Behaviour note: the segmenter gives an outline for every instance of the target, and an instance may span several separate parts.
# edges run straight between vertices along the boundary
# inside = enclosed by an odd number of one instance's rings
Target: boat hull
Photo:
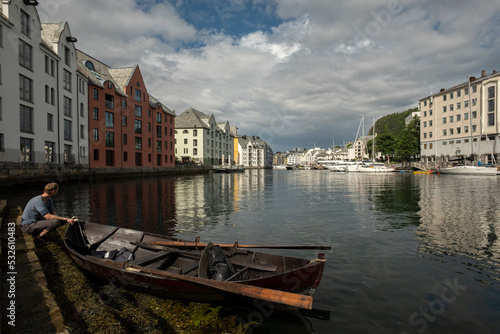
[[[500,172],[497,167],[492,167],[470,166],[455,166],[457,167],[442,168],[437,171],[441,174],[445,174],[466,175],[486,175],[493,176],[500,175]]]
[[[89,223],[84,223],[81,231],[75,226],[69,225],[65,235],[65,243],[70,255],[77,264],[90,273],[100,279],[133,291],[142,292],[169,298],[203,302],[216,302],[242,300],[248,300],[250,298],[205,285],[204,278],[199,278],[196,271],[181,273],[183,268],[200,261],[201,250],[183,251],[186,256],[180,256],[177,261],[168,268],[163,270],[171,277],[165,277],[138,271],[131,271],[127,263],[92,256],[88,250],[94,248],[93,252],[108,251],[125,247],[131,247],[131,243],[143,242],[150,243],[157,241],[183,241],[164,236],[127,229]],[[236,263],[235,268],[241,272],[246,262],[250,268],[245,269],[246,279],[238,280],[237,283],[270,289],[311,295],[320,283],[324,267],[324,261],[311,261],[303,259],[281,256],[239,249],[228,258]],[[144,259],[160,253],[135,246],[134,251],[135,259],[131,264],[144,262]],[[274,266],[277,270],[269,272],[251,268],[253,265],[256,269],[260,266]],[[149,264],[144,264],[144,268],[157,270],[158,262],[153,262]],[[199,281],[193,282],[182,280],[182,275],[188,275]],[[226,256],[230,250],[225,250]],[[235,284],[233,281],[226,284]],[[106,241],[101,242],[104,237]]]

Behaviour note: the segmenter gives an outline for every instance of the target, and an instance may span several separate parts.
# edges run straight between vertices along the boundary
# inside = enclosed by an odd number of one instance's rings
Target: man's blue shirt
[[[22,216],[21,225],[28,225],[37,221],[44,220],[44,216],[48,213],[54,212],[55,210],[53,203],[52,198],[49,198],[46,203],[43,200],[42,195],[38,195],[31,199],[26,206],[23,212]]]

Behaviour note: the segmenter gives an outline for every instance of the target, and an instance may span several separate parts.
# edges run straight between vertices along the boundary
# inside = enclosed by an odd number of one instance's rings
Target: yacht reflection
[[[490,259],[498,261],[500,254],[500,244],[498,240],[498,231],[500,227],[500,216],[498,208],[500,202],[495,193],[486,191],[479,185],[473,185],[475,180],[471,179],[470,185],[466,183],[451,192],[449,188],[439,186],[422,185],[421,190],[420,209],[419,213],[421,222],[416,234],[422,241],[419,250],[424,253],[435,254],[452,254],[465,255],[472,258],[486,260]],[[453,192],[453,196],[448,195]]]

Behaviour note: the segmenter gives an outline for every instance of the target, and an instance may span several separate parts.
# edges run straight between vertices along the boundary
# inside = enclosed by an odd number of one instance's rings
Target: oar
[[[151,274],[169,278],[201,285],[236,294],[251,298],[264,300],[296,307],[308,309],[312,309],[312,304],[313,298],[310,296],[260,287],[232,282],[226,282],[218,281],[197,277],[178,274],[168,272],[134,265],[129,265],[126,270]]]
[[[244,248],[260,248],[283,249],[315,249],[330,250],[332,246],[324,245],[241,245],[237,243],[233,244],[220,244],[216,243],[213,245],[217,245],[223,248],[231,248],[235,247]],[[202,248],[206,247],[207,243],[197,242],[168,241],[155,241],[148,244],[167,246],[170,247],[193,248]]]

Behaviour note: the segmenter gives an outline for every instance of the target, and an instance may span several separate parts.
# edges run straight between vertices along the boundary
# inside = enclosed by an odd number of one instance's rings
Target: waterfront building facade
[[[41,24],[36,7],[36,1],[13,1],[0,2],[0,161],[7,162],[45,164],[71,164],[88,165],[87,110],[87,78],[78,70],[75,45],[76,39],[71,34],[68,24],[64,22],[57,24]]]
[[[209,166],[227,164],[234,165],[233,144],[234,140],[229,122],[216,122],[214,115],[209,116],[193,108],[190,108],[176,117],[175,122],[175,155],[177,160],[182,163],[194,163]]]
[[[78,61],[89,80],[89,97],[88,102],[89,112],[90,168],[119,167],[171,167],[175,166],[174,155],[174,113],[148,93],[138,65],[124,68],[112,68],[78,49]]]
[[[479,78],[469,77],[467,81],[447,89],[441,89],[439,93],[430,95],[419,100],[420,122],[421,162],[429,164],[441,166],[459,161],[476,164],[481,163],[490,163],[496,161],[500,158],[500,134],[498,89],[500,81],[500,73],[494,71],[490,75],[483,70]]]
[[[238,164],[248,167],[253,167],[268,168],[272,167],[273,161],[273,152],[270,146],[258,136],[249,136],[243,135],[238,138],[238,148],[240,160],[239,159]]]

